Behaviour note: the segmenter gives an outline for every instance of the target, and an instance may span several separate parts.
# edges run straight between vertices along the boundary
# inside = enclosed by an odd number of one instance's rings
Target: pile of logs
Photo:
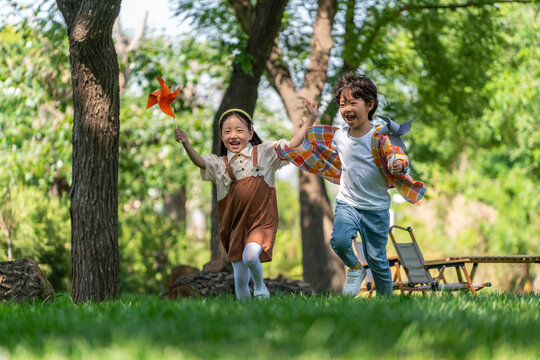
[[[181,265],[172,269],[171,274],[168,280],[168,290],[162,295],[170,299],[176,299],[180,297],[200,297],[205,298],[228,294],[234,294],[234,277],[227,267],[219,268],[219,266],[207,266],[201,271],[196,268],[185,265]],[[264,279],[265,283],[271,295],[284,294],[300,294],[308,296],[313,295],[313,290],[311,286],[303,281],[284,278],[279,278],[275,279]]]
[[[14,301],[18,302],[23,300],[27,300],[32,302],[37,301],[52,301],[54,297],[54,290],[51,284],[41,270],[37,262],[31,259],[25,258],[14,261],[0,262],[0,301]]]

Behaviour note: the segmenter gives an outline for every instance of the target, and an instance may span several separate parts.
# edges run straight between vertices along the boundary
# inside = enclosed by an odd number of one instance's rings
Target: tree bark
[[[72,246],[72,300],[77,303],[92,300],[102,301],[109,298],[118,298],[120,294],[118,237],[118,163],[119,141],[119,71],[116,52],[112,38],[112,30],[114,22],[119,12],[121,0],[80,1],[70,0],[57,0],[57,4],[66,22],[69,39],[70,58],[74,105],[72,172],[72,185],[70,193],[71,236]]]
[[[51,301],[54,297],[54,289],[41,270],[38,264],[33,259],[23,258],[15,261],[0,262],[0,300],[5,301],[13,301],[30,300],[28,301],[45,300]]]
[[[187,210],[186,206],[187,198],[186,185],[182,185],[173,193],[164,194],[163,199],[164,208],[168,216],[174,221],[185,225],[187,216]]]
[[[214,154],[219,154],[220,146],[219,118],[223,112],[231,108],[240,108],[252,115],[254,111],[258,95],[258,86],[270,53],[274,44],[274,40],[278,32],[284,10],[288,0],[259,0],[256,5],[249,14],[249,25],[246,32],[249,37],[246,52],[251,58],[251,73],[244,72],[239,63],[235,63],[229,84],[213,122],[213,146],[212,150]],[[227,258],[220,241],[217,204],[217,193],[213,184],[211,247],[212,260],[222,260]]]

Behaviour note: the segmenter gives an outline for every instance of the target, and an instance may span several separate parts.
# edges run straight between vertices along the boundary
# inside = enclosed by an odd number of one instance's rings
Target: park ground
[[[154,296],[125,295],[119,300],[101,303],[73,304],[68,294],[59,294],[52,303],[0,303],[0,359],[374,359],[504,359],[508,358],[537,359],[540,353],[540,297],[533,295],[526,296],[485,291],[476,297],[470,295],[398,296],[391,298],[353,299],[330,295],[308,297],[280,295],[264,301],[238,302],[231,296],[202,299],[163,300]]]

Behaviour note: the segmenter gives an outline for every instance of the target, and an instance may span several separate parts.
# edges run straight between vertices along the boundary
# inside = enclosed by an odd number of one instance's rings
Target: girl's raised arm
[[[206,169],[206,163],[202,157],[198,154],[189,141],[187,134],[183,131],[176,127],[175,132],[175,137],[176,141],[181,142],[183,145],[191,161],[197,166],[202,169]]]

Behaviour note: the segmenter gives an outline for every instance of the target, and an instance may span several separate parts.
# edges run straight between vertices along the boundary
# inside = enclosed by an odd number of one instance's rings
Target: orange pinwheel
[[[175,116],[171,107],[171,104],[178,95],[180,91],[180,86],[176,91],[172,92],[171,91],[162,78],[156,76],[156,78],[161,85],[161,89],[151,93],[148,98],[147,109],[153,106],[158,103],[161,110],[166,114],[174,118],[175,120]],[[176,126],[176,120],[175,123]]]

